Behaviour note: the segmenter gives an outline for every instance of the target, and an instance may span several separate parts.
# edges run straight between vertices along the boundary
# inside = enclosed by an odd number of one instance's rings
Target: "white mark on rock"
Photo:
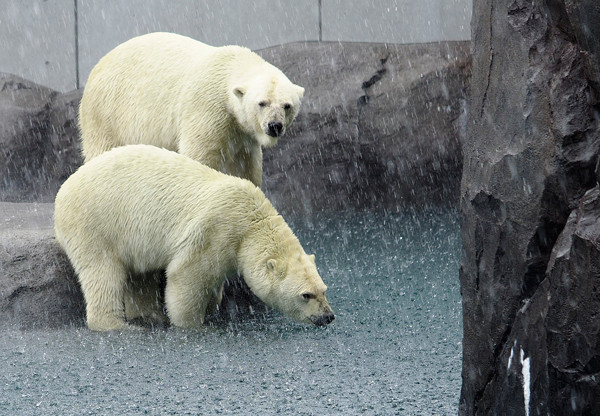
[[[522,348],[520,350],[520,359],[522,366],[522,380],[524,396],[525,415],[529,416],[530,412],[529,406],[530,402],[530,392],[531,394],[530,385],[530,357],[524,358],[524,352]]]
[[[510,354],[507,366],[507,370],[510,370],[510,366],[511,367],[514,354],[514,349],[516,348],[517,344],[517,340],[515,339],[513,346],[511,349],[511,354]]]

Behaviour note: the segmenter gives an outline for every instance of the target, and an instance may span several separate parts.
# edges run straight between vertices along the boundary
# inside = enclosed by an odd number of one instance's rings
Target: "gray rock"
[[[21,202],[51,202],[63,181],[82,163],[76,123],[78,106],[81,95],[81,90],[63,94],[57,92],[12,75],[0,73],[0,158],[0,201]]]
[[[600,373],[600,322],[598,315],[600,308],[600,208],[600,190],[597,185],[583,197],[578,208],[572,212],[563,231],[559,237],[551,255],[547,271],[547,287],[544,300],[547,302],[546,337],[549,383],[552,383],[549,394],[551,408],[557,414],[573,414],[577,413],[600,414],[600,381],[596,378]],[[530,314],[525,314],[525,318],[531,320]],[[525,329],[533,325],[528,324]]]
[[[570,248],[555,246],[571,212],[579,206],[584,194],[598,183],[595,172],[600,146],[598,107],[596,39],[570,17],[575,15],[589,19],[599,15],[596,3],[552,2],[511,0],[489,1],[474,3],[473,26],[473,69],[467,133],[463,146],[464,159],[461,192],[461,214],[463,251],[460,274],[463,303],[463,384],[460,403],[460,415],[525,414],[525,391],[529,400],[528,414],[596,414],[600,392],[597,361],[600,345],[580,343],[581,339],[598,340],[598,330],[591,325],[578,326],[556,325],[565,317],[580,313],[584,319],[587,314],[580,308],[595,306],[583,292],[571,291],[565,269],[587,289],[598,287],[594,262],[585,262],[580,257],[593,257],[593,249],[574,237]],[[589,227],[594,214],[586,214],[577,227]],[[595,28],[600,27],[600,20],[588,21]],[[573,253],[565,258],[564,250]]]
[[[302,110],[286,137],[282,138],[276,148],[265,150],[264,185],[267,195],[282,212],[308,213],[320,210],[375,208],[394,209],[412,207],[453,205],[458,202],[461,156],[460,137],[470,72],[470,46],[468,42],[445,42],[419,45],[404,45],[349,43],[296,43],[259,51],[264,58],[280,68],[294,81],[306,89]]]
[[[600,414],[600,389],[597,378],[600,368],[598,339],[600,339],[600,323],[597,318],[600,302],[598,279],[600,275],[600,189],[596,187],[586,193],[577,209],[572,212],[552,251],[545,278],[530,299],[525,300],[517,313],[506,343],[510,347],[502,351],[499,361],[506,365],[498,367],[494,382],[496,390],[486,390],[481,401],[486,403],[481,413],[499,415],[524,415],[525,391],[529,391],[529,415],[563,415]],[[524,387],[524,371],[529,373],[529,388]]]
[[[53,239],[53,204],[43,203],[12,203],[0,202],[0,288],[0,327],[15,326],[22,328],[41,327],[57,327],[69,325],[82,325],[84,314],[83,298],[76,277],[67,257]]]

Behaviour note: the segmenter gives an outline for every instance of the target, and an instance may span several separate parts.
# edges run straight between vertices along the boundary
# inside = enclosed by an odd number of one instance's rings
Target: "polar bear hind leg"
[[[123,298],[127,277],[127,272],[120,262],[107,256],[103,258],[97,263],[84,267],[77,267],[80,282],[86,303],[87,326],[92,330],[105,331],[125,329],[131,327],[124,321],[125,314]]]

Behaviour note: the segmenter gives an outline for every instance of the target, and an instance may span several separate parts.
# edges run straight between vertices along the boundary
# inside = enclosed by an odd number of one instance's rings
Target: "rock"
[[[306,215],[316,211],[365,208],[394,209],[457,204],[461,162],[460,133],[470,67],[469,42],[452,42],[418,45],[314,43],[292,43],[257,52],[281,69],[293,80],[306,88],[305,100],[297,120],[277,147],[264,151],[264,191],[283,215]],[[22,327],[82,324],[84,317],[83,299],[76,279],[66,257],[53,240],[51,204],[62,182],[82,163],[77,127],[77,107],[83,90],[62,94],[8,74],[0,74],[0,202],[38,202],[34,204],[0,204],[0,288],[0,320]],[[265,307],[252,297],[242,280],[233,278],[228,284],[220,316],[225,317],[264,311]]]
[[[276,147],[265,151],[264,188],[276,207],[284,213],[291,211],[300,214],[321,210],[412,207],[454,205],[458,202],[461,155],[460,138],[462,117],[465,113],[466,91],[470,73],[470,46],[468,42],[444,42],[418,45],[343,43],[296,43],[258,51],[265,59],[279,67],[294,81],[306,89],[301,112],[289,131]]]
[[[83,298],[76,277],[67,257],[53,239],[53,204],[35,203],[10,203],[0,202],[0,272],[0,327],[14,326],[22,328],[41,327],[57,327],[69,325],[82,325],[84,316]]]
[[[598,184],[595,171],[600,145],[598,105],[597,39],[581,37],[594,35],[570,17],[575,14],[589,19],[599,14],[593,2],[582,3],[505,0],[495,2],[489,1],[474,3],[473,26],[473,68],[467,132],[463,147],[463,175],[461,187],[461,216],[463,251],[460,274],[463,303],[463,383],[460,402],[460,415],[549,414],[596,414],[600,392],[600,368],[596,363],[600,347],[595,341],[585,344],[581,340],[598,340],[598,330],[590,324],[572,328],[558,323],[568,316],[575,325],[580,321],[571,319],[576,312],[586,316],[580,308],[595,306],[585,293],[571,290],[569,280],[559,275],[568,270],[581,286],[590,289],[598,286],[593,261],[593,248],[575,237],[568,249],[559,237],[573,210],[595,196],[583,195]],[[588,226],[592,213],[580,217],[581,226]],[[600,19],[590,27],[599,28]]]
[[[414,45],[340,43],[312,43],[289,44],[258,51],[263,57],[282,69],[290,78],[306,88],[304,103],[296,122],[277,147],[264,151],[264,189],[282,214],[349,208],[389,208],[457,204],[461,168],[460,121],[465,110],[466,88],[470,72],[469,42],[450,42]],[[5,150],[0,157],[0,200],[15,202],[51,202],[61,183],[82,163],[77,127],[77,109],[82,90],[61,94],[11,75],[3,74],[0,78],[0,118],[4,127],[0,132],[0,143]]]
[[[536,415],[554,414],[558,415],[585,414],[593,415],[600,414],[600,389],[598,385],[597,376],[600,371],[600,359],[598,341],[600,337],[600,323],[596,317],[600,308],[600,285],[597,277],[600,273],[600,189],[596,187],[586,193],[577,209],[572,212],[553,249],[544,280],[540,284],[532,297],[524,302],[516,315],[514,323],[506,343],[510,347],[502,352],[500,361],[507,364],[499,368],[496,377],[499,387],[497,391],[486,390],[481,400],[492,404],[484,413],[497,415],[512,414],[524,414],[526,391],[528,395],[529,414]],[[527,372],[529,383],[525,382]]]
[[[600,414],[600,381],[596,379],[600,373],[600,321],[597,316],[600,310],[600,190],[597,185],[583,197],[577,210],[573,211],[552,252],[547,271],[548,288],[545,299],[547,303],[546,336],[549,381],[553,383],[549,391],[550,408],[555,410],[555,414],[572,414],[577,413]]]
[[[63,94],[57,92],[12,75],[0,73],[0,157],[0,201],[21,202],[51,202],[63,181],[82,163],[76,123],[78,106],[81,95],[81,90]]]

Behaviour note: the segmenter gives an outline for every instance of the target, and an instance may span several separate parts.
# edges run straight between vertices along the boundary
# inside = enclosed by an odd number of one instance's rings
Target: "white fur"
[[[93,69],[87,82],[80,105],[80,125],[83,153],[86,161],[114,147],[129,144],[150,144],[179,152],[222,172],[245,178],[260,186],[262,179],[262,146],[276,145],[277,137],[268,136],[268,122],[282,122],[284,132],[297,115],[304,89],[294,84],[279,70],[246,48],[235,46],[213,47],[184,36],[159,32],[136,37],[120,45],[103,57]]]
[[[124,304],[129,284],[144,288],[145,282],[137,281],[157,270],[166,270],[167,282],[165,296],[167,313],[172,324],[183,328],[202,325],[207,308],[218,303],[225,276],[240,271],[251,289],[264,302],[299,321],[316,323],[319,317],[332,313],[325,296],[326,287],[317,272],[313,256],[307,255],[292,231],[259,189],[249,181],[220,173],[180,154],[148,145],[131,145],[112,149],[86,163],[63,184],[56,197],[55,210],[55,238],[66,252],[78,276],[86,302],[88,327],[97,330],[109,330],[126,328]],[[139,301],[138,308],[151,307],[157,303],[146,290]],[[314,294],[314,299],[304,300],[305,293]]]

